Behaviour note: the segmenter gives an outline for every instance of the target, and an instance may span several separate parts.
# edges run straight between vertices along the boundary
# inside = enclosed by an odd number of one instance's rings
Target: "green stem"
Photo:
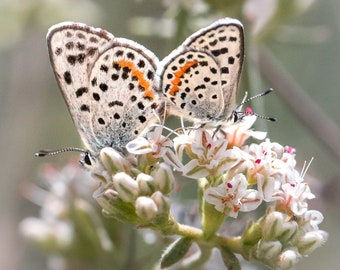
[[[198,197],[200,204],[200,208],[202,220],[202,227],[205,240],[206,239],[211,239],[209,238],[214,237],[221,225],[224,221],[226,217],[225,214],[220,212],[215,209],[214,205],[207,203],[204,199],[204,192],[206,189],[208,185],[208,183],[207,179],[203,178],[204,179],[199,179],[199,184]]]
[[[180,224],[178,224],[177,229],[178,229],[176,234],[187,237],[195,239],[201,239],[203,235],[203,231],[197,228],[186,225]]]
[[[227,238],[227,237],[216,236],[213,240],[214,241],[216,245],[225,247],[229,249],[231,251],[235,253],[241,253],[243,249],[243,245],[242,240],[240,236],[236,237]]]
[[[206,233],[202,230],[191,226],[178,223],[171,215],[170,220],[172,225],[167,227],[167,229],[162,228],[162,229],[159,228],[164,234],[169,235],[179,235],[185,237],[192,238],[200,245],[201,249],[210,249],[214,247],[222,246],[227,248],[231,251],[237,253],[241,253],[243,244],[241,237],[232,237],[230,238],[221,236],[214,234],[209,237],[207,237]]]
[[[161,225],[159,226],[150,226],[150,228],[161,231],[163,234],[168,235],[178,235],[191,238],[194,239],[199,239],[201,238],[203,234],[202,230],[195,227],[190,226],[178,223],[172,215],[170,214],[167,221]]]

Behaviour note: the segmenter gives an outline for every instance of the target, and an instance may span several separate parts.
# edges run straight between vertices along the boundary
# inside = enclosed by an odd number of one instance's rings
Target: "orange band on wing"
[[[178,85],[181,80],[181,78],[187,71],[189,69],[193,66],[197,64],[199,62],[195,61],[188,61],[182,66],[181,66],[179,70],[174,73],[175,78],[171,81],[171,84],[172,86],[169,92],[169,94],[173,96],[179,91],[179,87]]]
[[[149,99],[152,100],[155,98],[153,90],[151,88],[149,81],[146,80],[144,75],[146,75],[136,67],[133,62],[124,60],[120,60],[116,62],[122,67],[128,67],[131,71],[131,75],[137,77],[139,84],[145,89],[144,92],[144,97]]]

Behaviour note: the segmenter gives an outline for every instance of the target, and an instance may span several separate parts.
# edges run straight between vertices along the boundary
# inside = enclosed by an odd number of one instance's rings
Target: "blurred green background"
[[[24,197],[26,184],[37,180],[37,167],[46,162],[64,164],[72,153],[41,159],[35,158],[33,153],[42,148],[60,148],[66,146],[81,146],[80,141],[56,83],[48,58],[45,36],[49,27],[62,21],[77,21],[105,29],[117,36],[132,39],[153,51],[160,59],[164,57],[191,33],[219,18],[228,16],[240,19],[244,23],[246,36],[246,58],[239,95],[239,101],[247,90],[252,96],[272,86],[276,92],[256,102],[252,105],[256,112],[277,118],[279,122],[269,123],[259,120],[257,129],[268,129],[270,140],[295,147],[299,166],[314,157],[314,161],[308,171],[311,188],[317,197],[311,203],[311,209],[318,209],[326,217],[320,228],[329,232],[330,237],[326,245],[298,264],[296,269],[337,269],[340,262],[338,254],[340,239],[339,183],[340,179],[340,115],[339,110],[340,96],[339,92],[340,80],[340,2],[336,0],[321,1],[301,0],[198,1],[165,1],[148,0],[100,1],[80,0],[20,1],[0,0],[0,120],[1,178],[0,261],[1,269],[46,269],[44,254],[23,240],[19,233],[18,224],[25,217],[38,215],[38,208]]]

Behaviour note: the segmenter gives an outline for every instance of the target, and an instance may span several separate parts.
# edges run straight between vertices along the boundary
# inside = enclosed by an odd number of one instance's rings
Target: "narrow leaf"
[[[192,239],[187,237],[182,237],[184,238],[180,238],[175,241],[169,246],[167,248],[162,255],[161,262],[161,269],[166,268],[174,264],[183,258],[188,251],[193,241]]]
[[[220,247],[220,250],[223,261],[228,270],[241,270],[241,267],[239,261],[233,252],[231,252],[228,248],[224,247]]]

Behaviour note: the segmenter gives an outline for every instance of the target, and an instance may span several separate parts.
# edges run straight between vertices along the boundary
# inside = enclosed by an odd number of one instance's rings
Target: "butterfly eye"
[[[88,169],[91,169],[95,163],[95,159],[91,154],[91,153],[86,151],[81,154],[81,158],[79,162],[80,162],[81,166]]]
[[[230,118],[232,118],[232,122],[236,123],[238,121],[243,118],[241,117],[243,116],[239,117],[238,113],[234,110],[232,113],[232,117]]]

